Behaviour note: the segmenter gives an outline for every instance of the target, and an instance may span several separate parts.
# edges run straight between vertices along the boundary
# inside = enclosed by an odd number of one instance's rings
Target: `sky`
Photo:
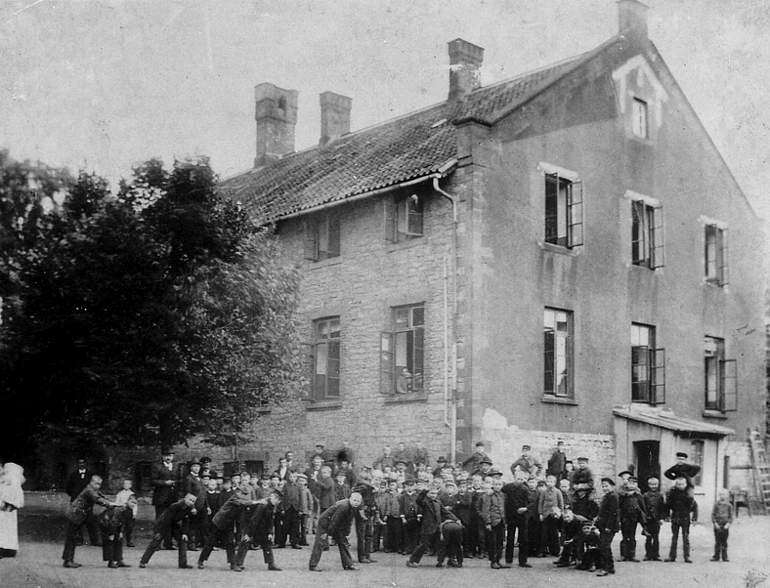
[[[97,172],[114,182],[138,163],[154,156],[167,161],[193,155],[209,155],[214,170],[224,178],[251,167],[255,153],[254,85],[266,81],[299,91],[296,149],[316,145],[320,135],[319,93],[329,90],[352,97],[352,131],[445,100],[448,88],[447,41],[460,37],[485,48],[482,84],[494,83],[594,48],[617,32],[617,8],[614,0],[221,0],[98,1],[94,0],[0,0],[0,147],[9,149],[13,157]],[[649,0],[649,34],[759,215],[770,220],[770,165],[770,3],[760,0]]]

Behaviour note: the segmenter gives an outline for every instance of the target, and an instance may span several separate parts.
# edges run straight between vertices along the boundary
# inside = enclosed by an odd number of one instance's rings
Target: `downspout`
[[[448,273],[452,274],[455,285],[452,302],[452,332],[456,343],[457,323],[457,267],[458,233],[457,202],[455,197],[441,188],[439,184],[440,177],[444,177],[446,171],[456,164],[456,160],[451,160],[439,171],[442,175],[433,178],[433,187],[435,191],[449,200],[452,207],[452,234],[451,273],[447,268],[447,262],[444,263],[444,423],[450,430],[450,463],[456,463],[456,432],[457,424],[456,393],[456,369],[452,370],[454,378],[450,397],[449,382],[449,309],[448,296],[449,284]],[[456,360],[456,344],[453,347],[453,368]]]

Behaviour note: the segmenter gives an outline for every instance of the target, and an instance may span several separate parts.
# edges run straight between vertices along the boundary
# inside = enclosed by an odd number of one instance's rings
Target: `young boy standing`
[[[618,514],[619,508],[618,497],[614,489],[615,485],[613,478],[606,477],[601,479],[601,486],[604,493],[596,520],[596,526],[599,531],[599,545],[602,569],[597,574],[597,576],[604,576],[615,573],[614,565],[614,561],[611,548],[612,541],[618,530]]]
[[[541,524],[540,557],[545,556],[546,549],[553,556],[559,556],[559,543],[558,528],[562,512],[564,508],[563,497],[560,490],[556,486],[556,478],[553,474],[546,477],[546,487],[540,494],[538,500],[538,517]]]
[[[643,498],[637,485],[637,480],[634,476],[626,479],[624,490],[620,493],[619,502],[622,539],[621,544],[621,561],[640,562],[636,557],[636,538],[637,524],[641,524],[643,528],[647,518]]]
[[[491,491],[487,494],[483,495],[481,501],[481,515],[485,527],[487,551],[492,569],[510,568],[510,564],[501,565],[500,561],[503,554],[503,543],[505,535],[505,497],[501,491],[503,483],[501,478],[494,478],[491,483]]]
[[[136,500],[133,500],[133,507],[124,511],[123,520],[123,533],[127,547],[135,547],[132,540],[133,536],[134,521],[137,513],[137,505]],[[127,504],[131,498],[135,498],[135,494],[132,488],[132,481],[126,478],[123,482],[122,489],[116,494],[115,503],[122,506]]]
[[[687,478],[681,474],[675,481],[675,486],[669,490],[666,500],[666,508],[671,520],[671,543],[669,557],[664,561],[671,562],[676,561],[677,542],[680,529],[682,537],[684,561],[691,564],[690,555],[689,530],[691,519],[694,523],[697,519],[697,505],[687,486]]]
[[[666,516],[666,510],[664,497],[659,488],[660,482],[657,477],[650,477],[647,482],[648,486],[648,491],[644,493],[643,497],[645,508],[647,515],[647,521],[644,529],[646,533],[644,561],[660,561],[659,548],[659,535],[661,522]]]
[[[719,561],[721,556],[722,561],[728,562],[727,546],[727,542],[729,534],[729,528],[733,519],[732,507],[729,501],[729,491],[722,489],[719,493],[713,508],[711,518],[714,530],[715,541],[714,554],[710,561]]]

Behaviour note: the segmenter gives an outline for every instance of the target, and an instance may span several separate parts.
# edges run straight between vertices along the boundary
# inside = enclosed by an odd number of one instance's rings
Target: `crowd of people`
[[[529,558],[554,557],[553,565],[595,572],[601,576],[615,573],[612,540],[621,532],[620,561],[637,562],[638,529],[644,537],[644,561],[661,561],[659,535],[662,522],[671,522],[672,540],[666,561],[676,561],[681,534],[683,561],[690,563],[689,526],[697,517],[697,505],[693,496],[692,479],[700,468],[687,462],[687,454],[677,453],[677,463],[663,473],[674,485],[663,494],[658,477],[649,476],[642,493],[632,468],[601,480],[599,493],[587,457],[577,457],[573,468],[560,441],[544,467],[532,454],[528,444],[510,467],[513,481],[503,482],[503,473],[490,459],[482,442],[463,463],[451,464],[441,456],[432,464],[424,446],[388,448],[369,466],[356,465],[351,448],[329,453],[319,444],[308,463],[297,463],[291,451],[282,456],[275,471],[257,476],[243,469],[226,478],[215,471],[207,458],[192,461],[184,478],[177,477],[173,451],[165,451],[161,462],[152,467],[153,501],[156,512],[152,538],[138,564],[146,568],[157,549],[176,549],[180,568],[191,569],[187,554],[198,551],[197,567],[203,570],[214,550],[221,550],[231,570],[241,572],[249,550],[261,548],[268,571],[281,571],[275,560],[275,549],[312,547],[307,569],[317,572],[323,552],[336,545],[344,570],[358,570],[348,538],[355,524],[357,564],[373,564],[376,551],[405,555],[407,567],[419,567],[423,556],[436,557],[436,567],[462,567],[467,559],[487,559],[492,569],[510,568],[516,553],[518,566],[530,567]],[[63,555],[64,567],[75,568],[74,554],[83,528],[89,526],[95,504],[105,508],[94,520],[100,529],[103,558],[111,569],[130,566],[123,559],[123,543],[133,547],[132,529],[138,502],[128,479],[112,501],[101,494],[101,478],[86,471],[84,463],[79,463],[80,482],[89,479],[73,498],[66,513],[69,521]],[[732,515],[728,492],[721,492],[711,514],[715,538],[714,561],[727,561],[727,542]]]

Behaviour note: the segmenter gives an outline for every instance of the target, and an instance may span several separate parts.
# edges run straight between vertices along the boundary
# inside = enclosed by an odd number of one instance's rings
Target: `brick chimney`
[[[323,145],[341,136],[350,131],[350,118],[352,102],[351,98],[333,92],[327,91],[319,95],[321,110],[321,135],[319,144]]]
[[[448,99],[453,100],[461,99],[474,90],[481,86],[480,75],[480,67],[483,61],[484,49],[459,38],[448,43],[448,50],[450,62],[450,85]]]
[[[648,39],[648,29],[647,18],[648,6],[637,0],[618,0],[619,28],[619,34],[623,35],[633,42],[646,42]]]
[[[269,83],[261,83],[255,87],[256,150],[255,167],[262,165],[278,159],[284,155],[294,152],[295,136],[295,129],[297,118],[297,105],[298,91],[283,89]]]

